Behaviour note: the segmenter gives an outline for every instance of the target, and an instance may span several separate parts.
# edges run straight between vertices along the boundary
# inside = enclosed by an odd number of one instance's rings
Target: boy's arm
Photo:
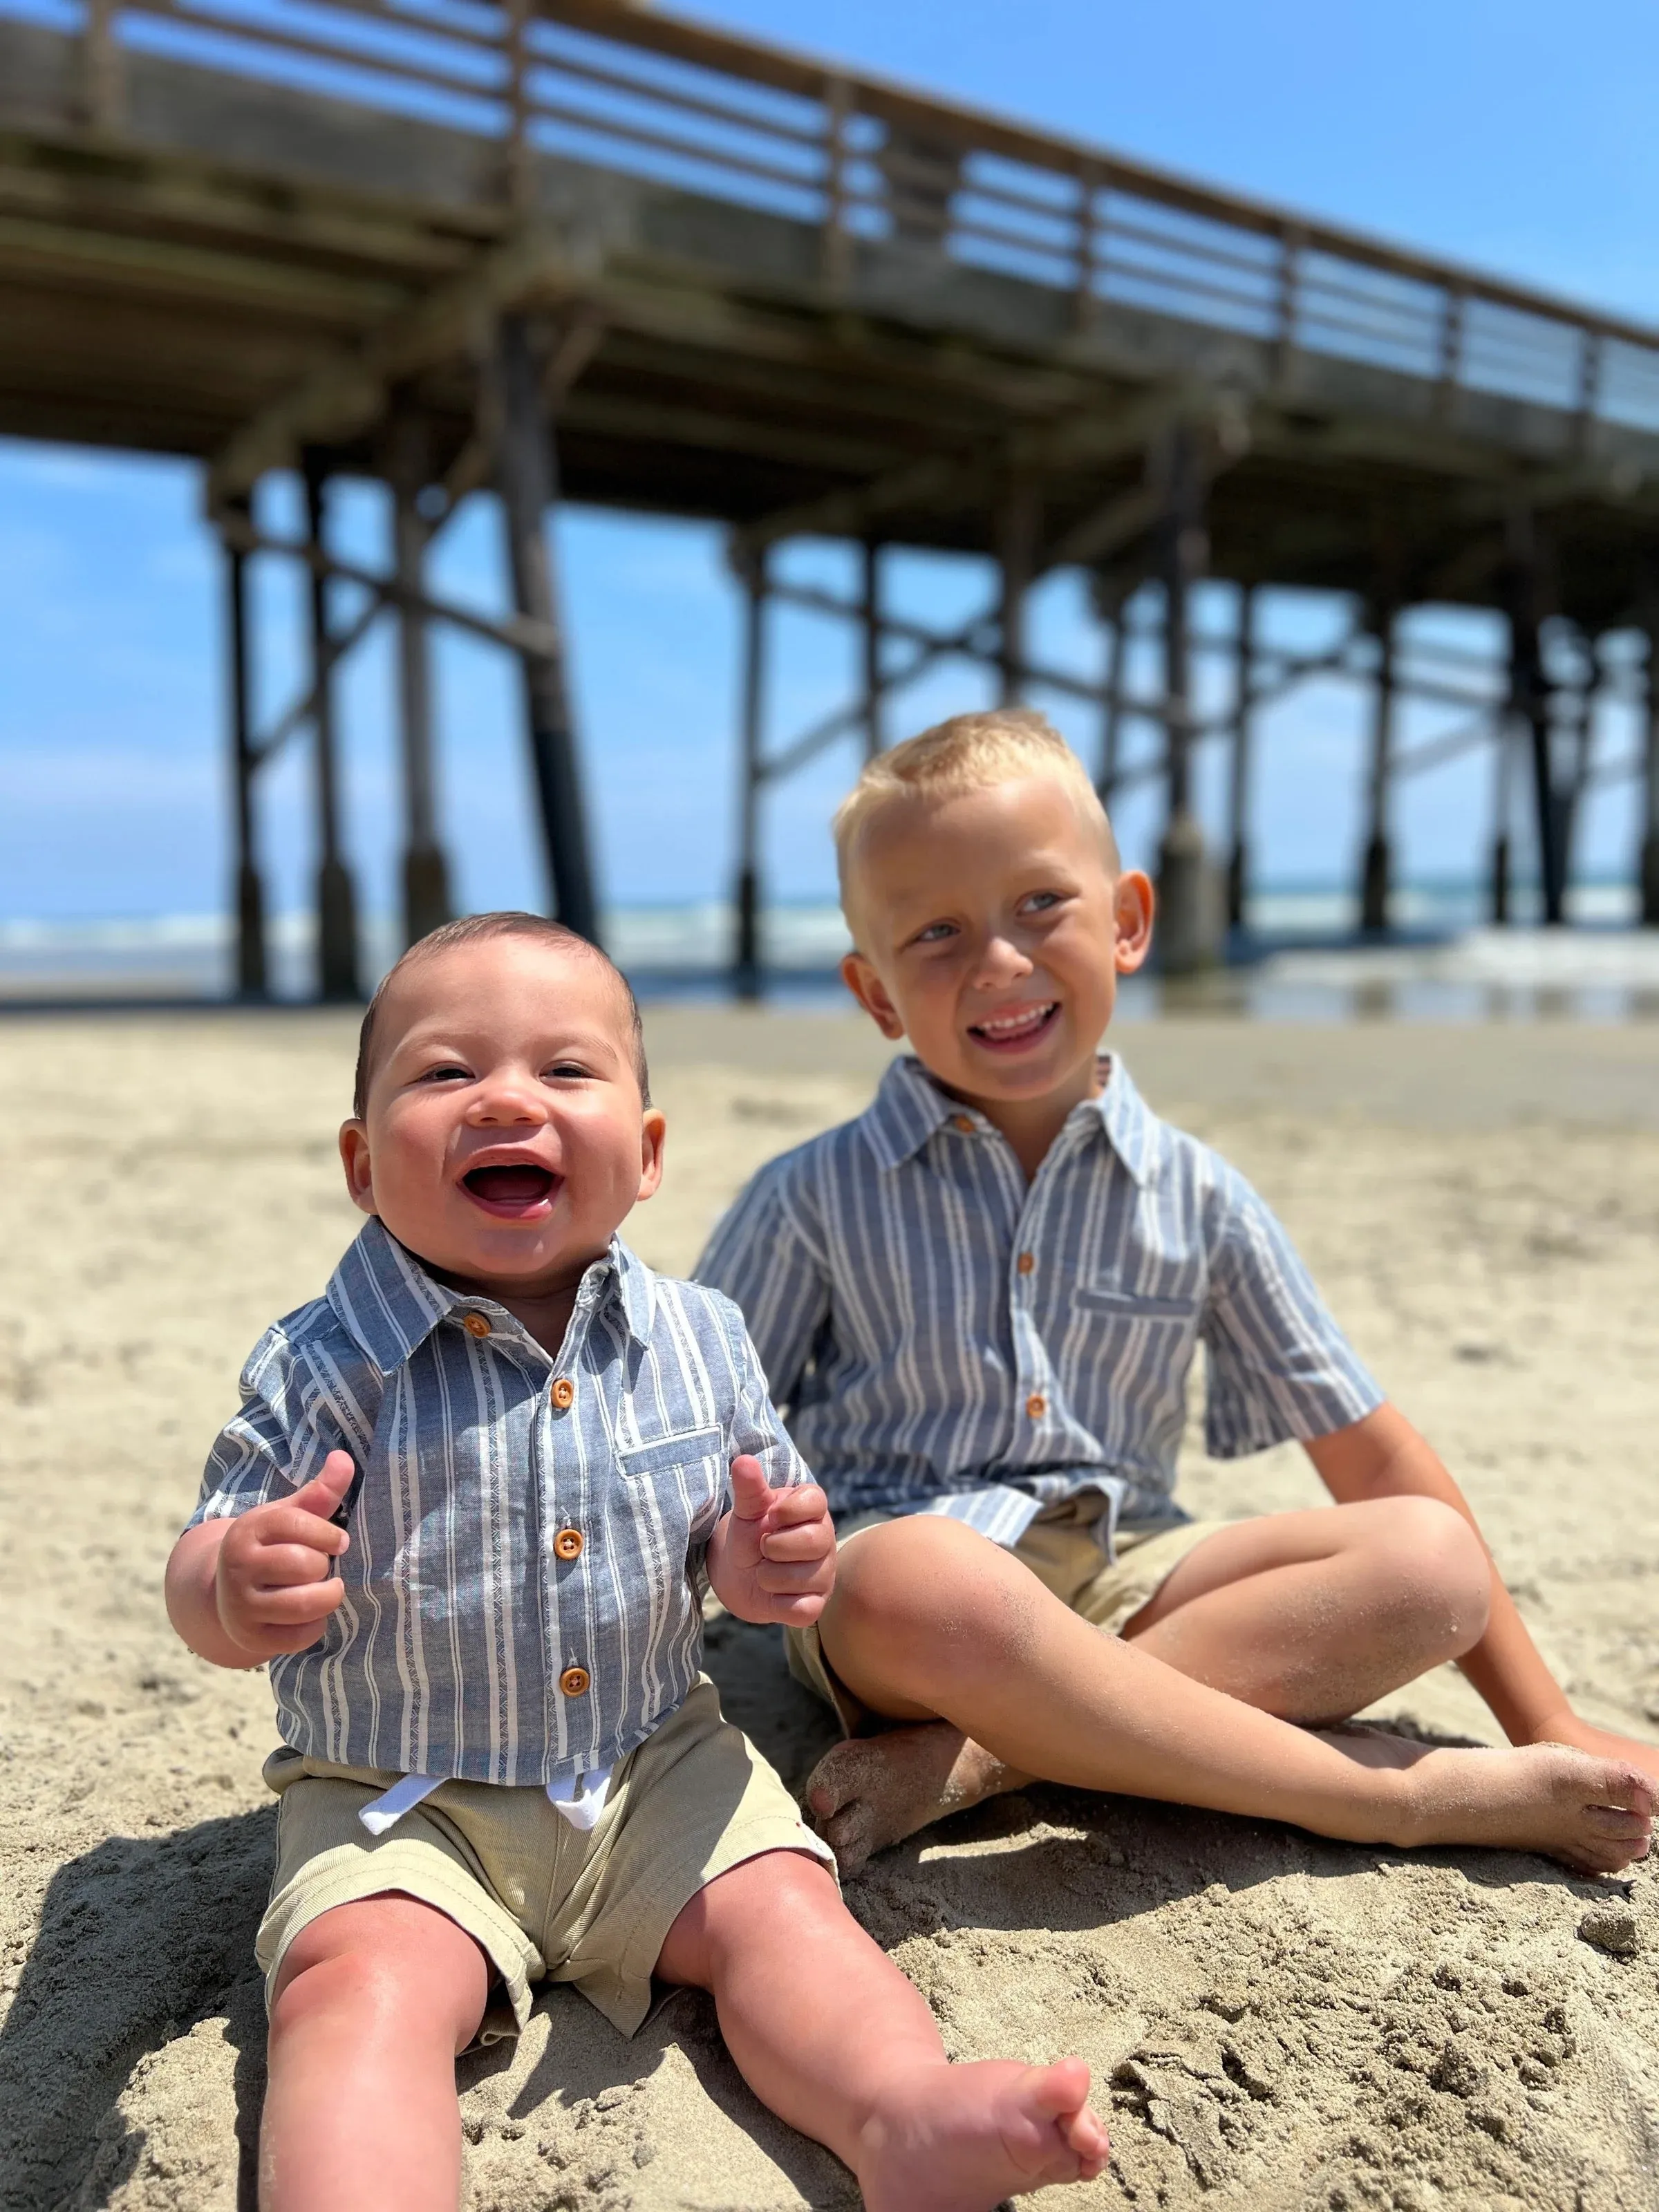
[[[1544,1662],[1494,1565],[1488,1626],[1481,1640],[1457,1662],[1514,1743],[1550,1741],[1632,1759],[1659,1778],[1659,1747],[1600,1729],[1577,1717]],[[1341,1504],[1402,1494],[1431,1497],[1456,1510],[1479,1538],[1481,1534],[1469,1504],[1433,1449],[1396,1407],[1387,1402],[1360,1420],[1304,1444],[1332,1498]]]
[[[827,1501],[792,1441],[769,1395],[757,1353],[735,1306],[721,1299],[717,1303],[735,1392],[726,1439],[731,1454],[731,1504],[711,1534],[702,1561],[711,1588],[727,1612],[750,1622],[804,1626],[818,1618],[834,1583],[836,1545]]]
[[[721,1292],[739,1308],[775,1404],[787,1408],[795,1403],[800,1382],[830,1307],[828,1262],[795,1156],[786,1156],[759,1170],[718,1223],[692,1273],[696,1280]]]

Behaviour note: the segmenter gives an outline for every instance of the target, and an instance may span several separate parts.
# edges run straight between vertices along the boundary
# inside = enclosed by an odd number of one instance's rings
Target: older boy
[[[720,1226],[697,1273],[739,1303],[795,1439],[815,1465],[842,1526],[838,1583],[819,1620],[789,1632],[792,1666],[835,1705],[850,1737],[820,1764],[807,1801],[845,1869],[947,1811],[1036,1778],[1279,1818],[1352,1840],[1507,1844],[1609,1869],[1645,1851],[1659,1754],[1578,1723],[1531,1644],[1449,1474],[1358,1364],[1261,1199],[1215,1154],[1153,1116],[1118,1060],[1097,1058],[1120,975],[1139,968],[1151,941],[1152,886],[1120,866],[1110,828],[1080,763],[1039,715],[1015,710],[947,721],[869,765],[835,823],[844,908],[855,944],[842,975],[886,1037],[911,1040],[867,1111],[763,1169]],[[1172,1497],[1189,1366],[1206,1345],[1210,1450],[1229,1457],[1298,1438],[1337,1506],[1228,1524],[1190,1522]],[[1458,1658],[1522,1751],[1429,1752],[1375,1736],[1322,1737],[1285,1723],[1335,1722],[1448,1658]]]
[[[660,1177],[665,1119],[648,1102],[636,1008],[611,963],[555,924],[508,914],[439,930],[394,968],[365,1017],[355,1113],[340,1134],[349,1191],[369,1219],[321,1298],[278,1322],[257,1347],[167,1577],[173,1622],[199,1655],[229,1668],[270,1661],[284,1743],[265,1770],[282,1798],[276,1878],[257,1945],[271,1996],[270,2072],[259,2169],[266,2212],[453,2212],[460,2174],[453,2057],[478,2037],[494,1981],[522,2025],[537,1979],[571,1980],[625,2034],[645,2018],[653,1978],[711,1989],[732,2055],[762,2099],[851,2166],[874,2212],[981,2212],[1012,2192],[1098,2173],[1107,2152],[1082,2063],[949,2065],[925,2002],[844,1911],[824,1850],[698,1672],[702,1584],[744,1620],[809,1623],[833,1580],[833,1542],[823,1498],[781,1431],[736,1310],[707,1290],[654,1277],[615,1234]]]

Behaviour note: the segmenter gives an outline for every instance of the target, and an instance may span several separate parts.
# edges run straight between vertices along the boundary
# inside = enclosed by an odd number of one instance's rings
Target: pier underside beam
[[[521,314],[507,314],[499,321],[493,366],[499,424],[497,464],[515,606],[538,626],[546,641],[542,649],[521,652],[528,737],[556,918],[593,944],[599,939],[549,528],[557,496],[554,444],[541,400],[539,368],[528,324]]]
[[[1643,826],[1638,858],[1641,920],[1646,927],[1659,927],[1659,612],[1650,616],[1646,627],[1647,651],[1645,681],[1643,774]]]
[[[760,996],[762,972],[760,933],[759,806],[763,773],[764,695],[769,594],[766,553],[739,553],[744,602],[744,635],[741,699],[738,864],[734,890],[735,941],[733,950],[733,985],[738,998],[752,1001]]]

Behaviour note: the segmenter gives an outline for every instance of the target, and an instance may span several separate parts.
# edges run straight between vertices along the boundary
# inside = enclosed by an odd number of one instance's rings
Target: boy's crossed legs
[[[1041,2069],[1001,2061],[951,2065],[925,2001],[844,1909],[828,1870],[800,1853],[775,1850],[741,1863],[701,1889],[676,1917],[657,1964],[658,1978],[712,1990],[728,2050],[757,2095],[791,2124],[827,2144],[856,2174],[869,2212],[985,2212],[1008,2195],[1097,2174],[1107,2156],[1106,2132],[1085,2106],[1089,2069],[1076,2058]],[[471,2042],[483,2013],[492,1970],[479,1944],[442,1911],[410,1896],[386,1893],[332,1909],[309,1923],[291,1942],[277,1975],[271,2008],[269,2081],[261,2151],[261,2212],[454,2212],[461,2176],[453,2060]]]
[[[1420,1749],[1387,1736],[1322,1736],[1285,1723],[1335,1723],[1478,1642],[1486,1628],[1492,1570],[1474,1532],[1448,1506],[1416,1496],[1254,1519],[1216,1533],[1187,1555],[1117,1638],[1100,1633],[1054,1595],[1018,1559],[948,1516],[915,1515],[859,1531],[841,1552],[836,1589],[818,1625],[823,1656],[848,1692],[872,1711],[905,1726],[836,1747],[818,1765],[806,1802],[845,1868],[945,1814],[1036,1778],[1276,1819],[1355,1842],[1486,1844],[1546,1850],[1583,1867],[1610,1871],[1639,1852],[1653,1805],[1652,1784],[1634,1765],[1545,1744],[1504,1753]]]

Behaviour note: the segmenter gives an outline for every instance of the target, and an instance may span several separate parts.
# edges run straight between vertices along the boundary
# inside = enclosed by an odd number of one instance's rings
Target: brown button
[[[1018,1255],[1017,1261],[1018,1273],[1023,1276],[1030,1275],[1033,1271],[1036,1264],[1034,1255],[1028,1251]]]
[[[580,1531],[572,1527],[566,1527],[558,1531],[553,1540],[553,1548],[557,1558],[565,1561],[573,1561],[580,1556],[585,1540]]]
[[[559,1687],[563,1694],[571,1698],[580,1697],[586,1693],[590,1686],[591,1678],[587,1670],[580,1666],[573,1664],[563,1670],[559,1678]]]
[[[489,1320],[481,1313],[472,1312],[464,1316],[463,1326],[471,1335],[481,1340],[489,1337],[492,1333],[492,1325]]]
[[[553,1405],[560,1411],[568,1411],[574,1402],[574,1385],[568,1378],[562,1376],[556,1379],[551,1385],[550,1395]]]
[[[1042,1394],[1032,1394],[1025,1402],[1025,1410],[1032,1419],[1041,1419],[1047,1412],[1047,1400]]]
[[[973,1133],[975,1125],[969,1117],[963,1114],[952,1117],[952,1127],[961,1133]]]

